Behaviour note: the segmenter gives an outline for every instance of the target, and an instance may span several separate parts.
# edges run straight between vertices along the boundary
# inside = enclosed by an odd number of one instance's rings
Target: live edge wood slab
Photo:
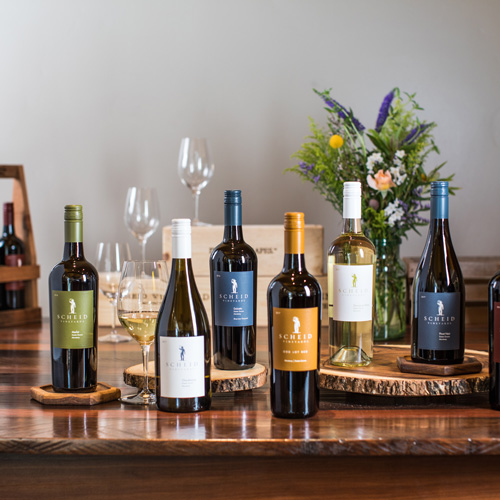
[[[263,386],[266,381],[267,368],[257,362],[256,365],[250,369],[238,371],[236,370],[219,370],[212,365],[211,370],[211,377],[212,393],[223,392],[234,392],[254,389]],[[125,369],[124,374],[124,382],[128,385],[142,389],[145,382],[142,363]],[[148,386],[150,390],[154,390],[156,386],[155,371],[154,361],[150,361],[148,367]]]
[[[0,330],[0,470],[2,499],[46,498],[133,499],[146,495],[150,499],[184,499],[202,495],[214,499],[248,500],[252,498],[283,499],[367,498],[412,500],[417,498],[456,499],[468,498],[497,499],[500,486],[500,413],[489,409],[487,393],[475,393],[462,396],[399,398],[322,391],[318,415],[308,420],[275,419],[270,412],[269,384],[251,391],[214,394],[211,411],[195,414],[168,414],[152,408],[134,407],[114,401],[90,407],[43,406],[30,398],[30,388],[50,383],[50,347],[48,322],[41,326]],[[127,393],[136,391],[123,383],[123,369],[140,362],[141,354],[136,343],[99,344],[99,378]],[[466,335],[467,348],[477,350],[487,349],[486,328],[470,329]],[[258,363],[267,364],[267,330],[258,329]]]
[[[327,356],[323,358],[320,370],[320,387],[328,389],[368,395],[401,397],[430,396],[455,396],[487,391],[489,386],[488,359],[488,354],[483,351],[465,350],[469,357],[474,356],[482,365],[482,370],[476,373],[447,375],[443,376],[428,374],[402,373],[398,367],[398,359],[410,353],[410,345],[375,345],[373,362],[368,366],[355,369],[351,368],[335,367],[329,364]]]

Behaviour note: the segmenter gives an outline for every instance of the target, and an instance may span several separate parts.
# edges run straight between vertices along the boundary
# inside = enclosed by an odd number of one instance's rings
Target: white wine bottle
[[[97,337],[98,295],[98,272],[85,258],[83,248],[83,218],[81,205],[67,205],[64,212],[65,242],[62,261],[53,268],[49,277],[49,289],[51,325],[52,384],[56,392],[94,392],[97,385]]]
[[[187,219],[173,219],[172,224],[172,266],[169,284],[158,315],[155,339],[156,373],[156,395],[158,408],[163,411],[176,412],[195,412],[209,409],[211,402],[211,391],[210,368],[211,354],[210,331],[208,317],[196,285],[191,265],[191,221]]]
[[[343,232],[331,245],[328,254],[328,298],[330,349],[330,363],[337,366],[353,367],[369,365],[373,356],[373,323],[375,267],[375,248],[371,241],[363,234],[361,226],[361,182],[344,182],[343,217]]]
[[[427,240],[415,275],[414,284],[412,319],[412,361],[434,364],[455,364],[462,363],[464,358],[465,326],[465,286],[458,260],[453,247],[449,231],[448,216],[448,181],[436,181],[431,183],[431,218]]]

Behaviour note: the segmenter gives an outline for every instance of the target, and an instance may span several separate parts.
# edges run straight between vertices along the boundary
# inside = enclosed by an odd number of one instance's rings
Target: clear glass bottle
[[[328,297],[330,348],[330,363],[337,366],[353,367],[369,365],[373,357],[374,282],[375,278],[375,248],[371,241],[363,234],[361,226],[361,182],[344,182],[343,230],[341,235],[333,241],[328,252]]]
[[[156,379],[156,396],[158,408],[163,411],[174,412],[192,412],[208,410],[211,404],[211,386],[210,371],[211,353],[210,328],[207,314],[195,282],[191,261],[191,221],[187,219],[173,219],[172,224],[172,266],[169,284],[158,315],[155,339]]]

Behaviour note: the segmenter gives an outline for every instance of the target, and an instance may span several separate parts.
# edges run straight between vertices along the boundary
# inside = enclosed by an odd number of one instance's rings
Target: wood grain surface
[[[48,323],[41,327],[26,327],[0,330],[0,471],[9,480],[1,484],[1,500],[17,498],[136,498],[139,494],[153,498],[187,498],[200,493],[213,499],[288,498],[393,498],[498,498],[500,454],[500,413],[490,409],[486,392],[462,396],[399,398],[322,391],[318,415],[306,420],[275,419],[270,412],[268,384],[250,391],[214,394],[212,410],[198,414],[168,414],[152,408],[134,407],[114,401],[91,407],[44,406],[30,399],[30,387],[50,384],[50,345]],[[129,394],[137,390],[126,387],[122,378],[124,368],[140,362],[142,353],[136,344],[99,344],[99,379]],[[476,350],[486,349],[486,329],[478,328],[467,331],[467,347]],[[267,330],[258,329],[258,363],[267,365]]]
[[[211,384],[213,393],[242,391],[254,389],[261,387],[266,383],[267,368],[258,363],[250,369],[244,370],[220,370],[211,365]],[[142,389],[144,385],[143,363],[126,368],[123,375],[124,382],[130,386]],[[148,386],[150,390],[155,390],[156,386],[155,367],[155,361],[150,361],[148,365]]]
[[[446,377],[427,374],[403,373],[398,367],[397,360],[410,352],[410,345],[376,345],[372,362],[368,366],[360,368],[352,368],[336,367],[329,364],[327,356],[323,358],[320,371],[320,388],[370,395],[412,397],[461,395],[487,391],[489,382],[488,365],[488,357],[486,352],[482,351],[467,350],[468,355],[475,356],[482,364],[482,370],[478,373],[455,375]]]

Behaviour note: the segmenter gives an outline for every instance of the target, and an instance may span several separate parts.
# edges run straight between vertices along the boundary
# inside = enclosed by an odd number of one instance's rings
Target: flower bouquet
[[[312,134],[293,157],[299,160],[298,164],[287,170],[297,173],[305,180],[311,181],[316,189],[329,201],[338,212],[342,213],[343,181],[360,181],[362,185],[362,215],[365,231],[377,248],[375,324],[375,340],[384,340],[396,338],[404,335],[406,318],[406,293],[405,268],[399,257],[400,240],[411,230],[418,232],[418,226],[427,225],[429,221],[422,214],[429,209],[430,183],[436,180],[451,180],[453,176],[441,178],[439,172],[445,163],[438,164],[427,173],[423,168],[430,153],[440,153],[433,136],[434,122],[421,122],[417,114],[422,109],[415,100],[415,94],[402,93],[395,87],[383,99],[374,128],[367,130],[350,108],[345,107],[331,97],[329,90],[323,92],[315,91],[324,101],[328,118],[326,127],[320,127],[312,119],[310,125]],[[454,188],[450,187],[450,194],[454,193]]]

